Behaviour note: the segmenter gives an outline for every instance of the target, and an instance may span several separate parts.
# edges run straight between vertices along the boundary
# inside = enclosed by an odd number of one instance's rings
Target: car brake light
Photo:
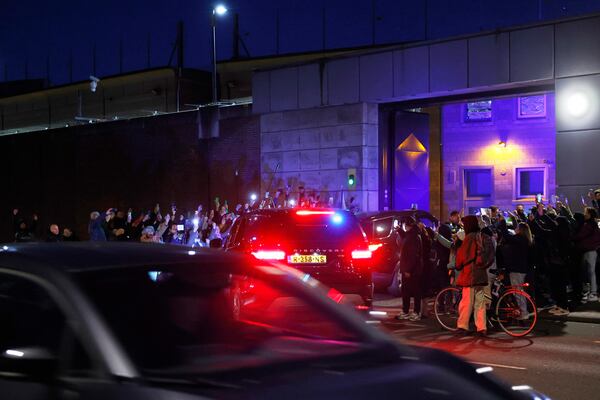
[[[351,254],[353,259],[368,259],[372,258],[372,251],[370,250],[353,250]]]
[[[252,255],[256,258],[260,260],[276,260],[280,261],[285,259],[285,252],[280,250],[261,250],[253,252],[252,251]]]
[[[369,244],[369,251],[373,252],[377,250],[378,249],[384,245],[380,243],[377,244]]]
[[[335,211],[321,210],[298,210],[297,212],[296,210],[296,215],[300,216],[317,215],[333,215]]]

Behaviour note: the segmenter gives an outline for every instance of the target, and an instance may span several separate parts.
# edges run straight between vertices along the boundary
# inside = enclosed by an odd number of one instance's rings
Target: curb
[[[539,319],[543,320],[547,320],[563,322],[572,322],[589,323],[593,323],[600,324],[600,313],[596,316],[591,316],[571,315],[573,314],[577,314],[577,312],[572,313],[567,316],[555,316],[546,312],[539,315]]]

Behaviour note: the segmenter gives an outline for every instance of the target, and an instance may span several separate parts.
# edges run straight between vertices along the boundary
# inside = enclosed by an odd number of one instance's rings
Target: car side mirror
[[[58,361],[57,357],[52,352],[45,348],[41,347],[20,347],[5,349],[0,355],[0,371],[3,371],[14,374],[18,377],[32,378],[38,380],[45,380],[52,379],[57,371]]]
[[[215,238],[215,239],[210,240],[209,245],[210,248],[222,248],[223,244],[223,240],[219,238]]]

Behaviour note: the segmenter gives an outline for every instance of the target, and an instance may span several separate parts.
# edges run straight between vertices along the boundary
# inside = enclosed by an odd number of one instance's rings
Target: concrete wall
[[[110,207],[127,208],[132,207],[136,213],[150,209],[157,201],[166,209],[175,201],[181,211],[193,209],[199,204],[210,205],[216,195],[235,203],[238,187],[239,193],[259,187],[259,116],[238,117],[221,120],[221,137],[207,140],[199,140],[198,112],[182,113],[66,128],[0,137],[0,178],[4,184],[0,205],[0,242],[12,240],[11,210],[16,207],[23,210],[26,215],[36,212],[41,216],[39,233],[43,238],[50,223],[73,227],[81,238],[87,239],[87,223],[91,210],[105,210]],[[239,172],[238,178],[233,175],[236,168]]]
[[[574,200],[587,193],[590,188],[600,187],[600,170],[590,165],[600,152],[600,16],[592,16],[503,30],[496,32],[406,46],[397,46],[384,51],[364,52],[351,56],[323,60],[309,64],[255,72],[253,81],[254,112],[259,113],[363,102],[380,103],[415,100],[422,103],[428,98],[443,98],[447,96],[476,96],[480,92],[512,90],[543,85],[556,85],[556,138],[548,136],[549,143],[556,144],[556,155],[542,157],[557,161],[549,167],[556,171],[556,182],[549,180],[548,185],[558,184],[557,192]],[[584,114],[574,115],[568,111],[571,94],[585,93],[587,105]],[[508,196],[499,194],[499,201],[508,201]],[[500,180],[508,182],[508,173]]]
[[[521,167],[542,167],[547,169],[547,201],[556,193],[555,130],[554,95],[550,92],[546,98],[546,116],[541,118],[517,118],[517,97],[492,100],[492,121],[465,122],[465,103],[446,104],[442,108],[442,153],[443,175],[443,215],[454,209],[468,208],[469,203],[464,201],[463,171],[465,167],[491,167],[494,181],[492,197],[481,201],[481,206],[486,207],[493,204],[511,210],[519,203],[534,205],[532,199],[518,200],[514,191],[515,177],[515,169]],[[498,146],[499,141],[504,141],[507,147],[503,148]],[[469,204],[473,206],[478,202],[474,201]]]
[[[391,102],[472,93],[484,90],[504,89],[543,83],[552,83],[555,78],[582,73],[600,72],[600,60],[597,62],[598,46],[594,46],[595,29],[600,30],[600,18],[584,18],[574,21],[542,24],[525,28],[507,29],[495,32],[406,46],[396,46],[384,51],[362,52],[356,55],[326,59],[303,65],[285,67],[255,72],[253,82],[254,112],[258,113],[361,102]],[[573,36],[581,27],[590,39],[580,40]],[[582,67],[575,57],[582,56],[585,61]],[[578,43],[571,47],[566,43]]]
[[[39,91],[0,99],[0,133],[11,134],[18,132],[41,130],[48,128],[61,128],[68,124],[72,126],[77,123],[75,118],[79,116],[92,119],[111,120],[117,118],[128,118],[153,115],[153,113],[173,112],[177,110],[178,95],[181,109],[191,109],[184,104],[199,104],[210,100],[210,74],[200,71],[184,69],[178,86],[177,71],[171,67],[105,78],[100,81],[95,92],[91,92],[89,81]]]
[[[346,199],[353,196],[359,204],[362,210],[378,210],[378,110],[376,105],[363,103],[356,104],[271,113],[261,115],[261,194],[290,186],[295,193],[300,185],[308,192],[313,190],[320,194],[322,200],[327,201],[330,196],[334,198],[336,206],[340,206],[342,190],[348,190],[347,179],[348,169],[356,169],[356,189],[345,193]]]

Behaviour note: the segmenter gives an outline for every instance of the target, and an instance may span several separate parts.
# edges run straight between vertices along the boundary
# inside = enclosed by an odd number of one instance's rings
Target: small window
[[[525,198],[534,197],[538,194],[545,196],[545,168],[518,168],[516,175],[516,186],[517,198]]]
[[[466,108],[465,119],[467,122],[490,121],[492,120],[492,100],[486,100],[484,101],[472,102],[466,103]]]
[[[464,174],[464,178],[467,198],[472,198],[491,197],[493,184],[492,181],[492,169],[487,169],[479,168],[477,169],[465,169]]]
[[[518,98],[518,118],[541,118],[546,116],[546,95],[534,95],[532,96],[526,96]]]

